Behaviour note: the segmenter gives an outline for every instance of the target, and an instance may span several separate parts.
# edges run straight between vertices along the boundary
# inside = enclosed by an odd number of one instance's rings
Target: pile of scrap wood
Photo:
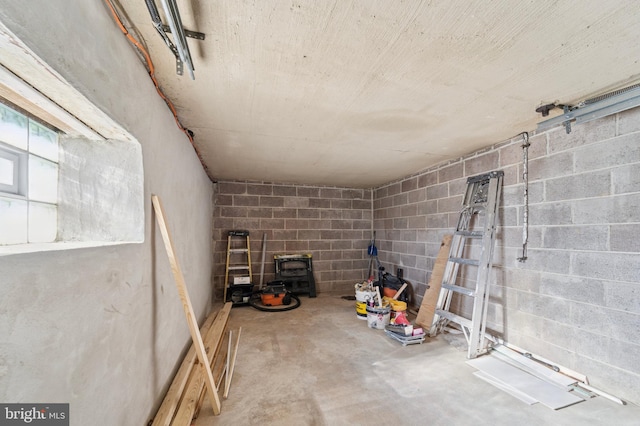
[[[170,386],[164,399],[151,424],[167,426],[172,425],[189,425],[198,414],[205,399],[205,385],[206,375],[203,367],[198,361],[195,346],[191,345]],[[228,302],[217,312],[210,314],[200,329],[200,331],[215,382],[219,390],[222,380],[226,376],[224,396],[228,393],[237,347],[237,340],[234,353],[231,353],[231,332],[227,333],[227,325],[232,303]],[[221,350],[226,340],[229,350]],[[219,405],[217,411],[213,401],[215,415],[219,413]]]
[[[440,294],[442,281],[445,271],[453,236],[451,235],[444,235],[440,248],[432,270],[431,277],[421,303],[416,319],[416,323],[424,329],[431,337],[435,337],[437,320],[435,313],[437,307]]]

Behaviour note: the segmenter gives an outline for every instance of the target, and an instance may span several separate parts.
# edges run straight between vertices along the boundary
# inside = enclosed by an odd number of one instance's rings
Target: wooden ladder
[[[243,230],[230,230],[228,234],[225,275],[224,288],[224,295],[223,300],[227,302],[227,291],[230,286],[236,282],[230,284],[229,280],[231,271],[232,278],[239,277],[248,277],[249,282],[244,284],[253,283],[252,275],[251,258],[249,231]],[[234,263],[231,263],[233,257]]]

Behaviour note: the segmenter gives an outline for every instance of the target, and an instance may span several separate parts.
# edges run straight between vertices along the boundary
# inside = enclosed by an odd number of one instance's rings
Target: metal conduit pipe
[[[520,134],[523,138],[523,142],[522,146],[523,150],[523,173],[522,175],[524,187],[523,192],[523,211],[522,234],[522,256],[517,258],[518,262],[525,262],[527,258],[528,230],[528,216],[529,212],[528,205],[528,149],[530,145],[528,132],[524,132]]]

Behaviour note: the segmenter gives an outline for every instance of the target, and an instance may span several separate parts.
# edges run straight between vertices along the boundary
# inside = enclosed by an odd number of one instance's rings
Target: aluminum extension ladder
[[[223,301],[227,302],[227,289],[233,284],[237,284],[235,278],[240,277],[249,278],[242,284],[248,284],[253,283],[252,274],[251,261],[250,242],[249,231],[239,230],[231,230],[228,233],[225,274]],[[234,276],[234,283],[229,282],[230,271]],[[232,263],[232,255],[234,258],[234,263]],[[241,273],[235,274],[236,271]]]
[[[489,173],[467,178],[467,187],[455,233],[452,239],[449,256],[445,268],[440,292],[430,333],[431,337],[442,331],[449,322],[457,323],[462,330],[468,343],[468,358],[474,358],[487,351],[487,340],[485,334],[490,278],[490,273],[492,268],[496,229],[496,221],[499,198],[503,179],[504,171],[493,171]],[[459,315],[450,311],[454,294],[457,294],[455,306]]]

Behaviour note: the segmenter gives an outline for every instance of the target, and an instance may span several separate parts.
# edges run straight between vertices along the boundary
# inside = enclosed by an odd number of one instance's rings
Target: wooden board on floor
[[[431,328],[438,300],[440,293],[442,280],[449,254],[452,239],[452,235],[444,235],[440,248],[436,258],[429,282],[429,286],[425,292],[415,322],[420,326],[428,333]]]
[[[164,399],[153,420],[152,426],[169,426],[173,418],[187,383],[189,375],[197,361],[197,357],[193,343],[188,352],[184,358],[166,394]],[[202,335],[207,335],[217,314],[216,312],[212,312],[207,318],[200,330]]]
[[[199,363],[203,367],[208,396],[211,401],[215,415],[220,414],[220,400],[216,388],[202,338],[197,323],[184,278],[176,255],[174,249],[174,245],[166,222],[164,213],[161,202],[158,196],[152,194],[152,202],[156,215],[156,219],[161,232],[162,236],[176,284],[177,289],[184,309],[187,322],[194,345]]]
[[[212,372],[213,374],[218,392],[220,392],[221,383],[223,378],[226,374],[226,354],[222,351],[218,350],[214,355],[211,365]],[[204,388],[203,388],[200,395],[195,411],[193,415],[193,419],[196,419],[199,415],[201,409],[204,402],[205,395]],[[224,347],[226,338],[220,343],[220,348]],[[224,336],[228,336],[225,328]]]
[[[225,387],[224,391],[223,396],[226,399],[229,393],[231,381],[233,376],[238,349],[242,329],[241,326],[238,330],[238,334],[234,344],[233,355],[230,354],[231,359],[228,368],[227,375],[225,381]],[[231,340],[231,335],[230,338]]]
[[[193,369],[189,378],[189,382],[175,416],[174,420],[174,424],[179,425],[189,425],[196,412],[198,411],[201,400],[200,396],[205,386],[206,375],[202,367],[199,363],[197,367]],[[205,343],[209,370],[211,370],[212,361],[216,358],[220,350],[225,335],[225,331],[233,303],[228,301],[218,314]]]

